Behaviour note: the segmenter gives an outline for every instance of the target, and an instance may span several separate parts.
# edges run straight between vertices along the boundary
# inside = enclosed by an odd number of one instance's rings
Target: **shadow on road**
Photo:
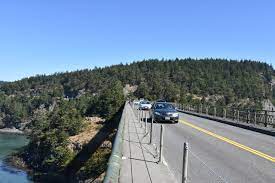
[[[178,123],[178,122],[164,121],[157,121],[159,122],[154,121],[154,123],[159,124],[163,124],[174,125]]]

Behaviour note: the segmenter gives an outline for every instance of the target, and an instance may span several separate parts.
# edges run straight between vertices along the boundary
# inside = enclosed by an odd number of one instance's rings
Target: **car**
[[[142,98],[141,99],[137,100],[139,99],[133,101],[134,105],[139,106],[142,101],[146,101]]]
[[[141,101],[139,105],[139,109],[142,110],[150,110],[152,108],[152,104],[148,101]]]
[[[153,107],[152,112],[152,116],[156,122],[163,122],[170,121],[168,122],[178,123],[179,119],[179,114],[173,104],[164,102],[156,102]]]
[[[134,100],[133,103],[134,105],[138,106],[140,103],[140,101],[138,100]]]
[[[160,102],[165,103],[166,103],[166,100],[162,99],[160,99],[155,102],[162,103]]]

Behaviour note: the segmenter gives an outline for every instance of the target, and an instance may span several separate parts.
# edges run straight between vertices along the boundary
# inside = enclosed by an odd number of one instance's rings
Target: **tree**
[[[142,82],[138,87],[137,91],[136,89],[135,95],[139,98],[144,98],[149,99],[151,98],[149,94],[149,86],[146,84],[148,83]]]
[[[107,119],[110,119],[119,109],[123,104],[124,103],[123,88],[123,87],[120,81],[110,81],[109,86],[110,87],[105,88],[102,93],[98,99],[98,101],[93,105],[96,105],[95,113],[99,114],[103,117]]]

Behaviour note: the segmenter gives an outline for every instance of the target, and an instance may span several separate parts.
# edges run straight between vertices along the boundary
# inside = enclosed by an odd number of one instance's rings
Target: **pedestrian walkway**
[[[167,166],[162,163],[158,163],[159,158],[159,154],[156,145],[149,145],[150,137],[149,132],[146,136],[145,129],[145,122],[139,122],[134,111],[128,103],[126,106],[126,114],[124,135],[123,146],[123,150],[122,165],[120,173],[120,183],[172,183],[176,182],[172,174],[169,170]],[[148,126],[148,132],[150,131],[149,124]]]

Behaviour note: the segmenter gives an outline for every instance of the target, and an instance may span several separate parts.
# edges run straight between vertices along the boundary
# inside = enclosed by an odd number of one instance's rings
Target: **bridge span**
[[[182,182],[183,143],[187,141],[189,145],[188,168],[188,175],[187,182],[193,183],[222,182],[228,182],[271,183],[275,182],[275,136],[268,135],[208,119],[184,113],[180,113],[180,119],[178,124],[171,124],[167,123],[163,124],[153,122],[152,141],[150,145],[151,120],[146,125],[145,120],[139,121],[139,118],[145,118],[150,116],[150,112],[142,113],[126,103],[122,117],[123,131],[123,137],[121,143],[121,154],[119,154],[116,164],[111,161],[105,178],[105,182],[158,182]],[[163,159],[159,164],[160,148],[160,130],[161,124],[164,128],[163,139]],[[115,174],[112,167],[116,167],[118,171]]]

